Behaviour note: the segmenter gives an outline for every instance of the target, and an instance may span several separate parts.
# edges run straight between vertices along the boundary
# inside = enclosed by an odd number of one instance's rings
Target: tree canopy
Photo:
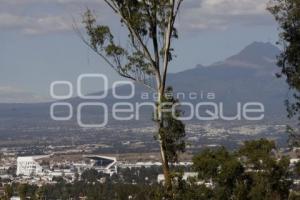
[[[292,92],[291,97],[287,99],[286,103],[288,112],[290,117],[299,116],[300,100],[300,93],[299,95],[300,87],[300,0],[271,0],[268,5],[268,9],[275,18],[279,25],[279,35],[280,39],[278,43],[282,48],[282,53],[278,56],[278,60],[277,64],[281,69],[281,73],[277,74],[280,77],[284,76]]]

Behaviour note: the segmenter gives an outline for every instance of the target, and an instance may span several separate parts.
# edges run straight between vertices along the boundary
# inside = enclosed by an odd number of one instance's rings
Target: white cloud
[[[268,0],[202,0],[198,1],[194,0],[186,0],[182,9],[181,14],[179,18],[179,22],[180,26],[190,31],[195,31],[211,29],[216,29],[223,30],[234,24],[243,25],[258,25],[263,24],[265,25],[270,24],[274,24],[271,15],[266,11],[266,7]]]
[[[41,3],[60,3],[64,4],[73,3],[85,3],[83,2],[90,3],[98,3],[102,4],[103,2],[103,0],[0,0],[0,3],[3,4],[20,4],[18,5],[24,4]]]
[[[24,28],[24,32],[28,34],[43,34],[43,33],[67,31],[72,30],[72,22],[69,21],[64,18],[65,17],[59,16],[45,16],[47,17],[42,17],[33,19],[31,18],[30,20],[32,23]]]
[[[75,16],[78,25],[81,21],[81,15],[86,7],[90,7],[106,19],[109,19],[113,14],[106,5],[104,6],[104,0],[0,0],[0,2],[4,7],[7,6],[8,12],[0,8],[0,28],[9,29],[13,28],[19,30],[27,34],[42,34],[51,32],[72,31],[72,16]],[[273,20],[266,10],[266,5],[269,0],[185,0],[179,18],[178,25],[185,31],[197,31],[214,29],[215,30],[223,30],[235,24],[247,26],[251,25],[268,24],[273,24]],[[42,15],[39,13],[41,12],[35,13],[33,8],[37,5],[47,8],[46,7],[54,5],[64,9],[50,11]]]
[[[6,13],[0,13],[0,27],[3,28],[12,28],[16,27],[21,26],[25,23],[26,20],[23,20],[25,19],[19,16],[14,15]]]
[[[107,14],[104,4],[104,0],[90,0],[86,1],[80,0],[0,0],[1,7],[0,8],[0,29],[5,30],[16,30],[26,34],[44,34],[54,32],[59,32],[72,31],[74,24],[74,18],[76,22],[76,26],[82,27],[80,24],[82,19],[82,15],[86,8],[89,7],[98,12]],[[47,12],[41,12],[41,8],[43,10],[47,10]]]
[[[67,31],[72,30],[72,22],[64,17],[62,16],[41,16],[37,17],[29,16],[23,16],[15,15],[7,13],[0,13],[0,28],[3,29],[16,29],[20,30],[24,33],[29,34],[40,34],[52,32],[63,31]]]

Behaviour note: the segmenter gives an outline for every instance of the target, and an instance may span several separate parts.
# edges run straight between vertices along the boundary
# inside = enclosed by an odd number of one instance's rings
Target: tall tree
[[[281,40],[277,43],[283,47],[283,51],[278,57],[278,65],[281,69],[281,73],[278,74],[279,77],[284,76],[293,94],[286,100],[286,104],[289,118],[296,116],[300,121],[300,111],[299,113],[300,105],[300,0],[271,0],[268,5],[268,9],[274,16],[279,25],[280,32],[279,36]],[[299,139],[299,135],[291,135],[297,138],[294,139]]]
[[[125,47],[115,41],[114,36],[109,26],[101,25],[97,24],[96,19],[91,11],[87,10],[84,16],[84,22],[87,33],[90,40],[82,40],[89,46],[112,68],[121,76],[143,84],[147,87],[152,89],[158,93],[157,105],[156,107],[155,120],[157,124],[158,138],[160,145],[160,151],[165,179],[165,185],[167,190],[171,192],[172,184],[170,173],[168,150],[169,145],[166,142],[166,131],[168,124],[164,118],[164,113],[162,107],[165,98],[167,75],[169,64],[172,60],[174,56],[174,50],[172,46],[172,40],[179,37],[175,25],[176,18],[183,0],[104,0],[111,10],[120,18],[122,26],[128,31],[128,41]]]

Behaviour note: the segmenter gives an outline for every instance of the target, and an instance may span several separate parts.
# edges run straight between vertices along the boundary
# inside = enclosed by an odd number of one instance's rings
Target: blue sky
[[[102,0],[0,0],[0,102],[24,102],[41,101],[49,98],[49,88],[52,81],[59,80],[67,80],[75,83],[77,76],[83,73],[105,73],[111,81],[119,79],[117,75],[88,48],[83,43],[74,32],[72,26],[75,24],[81,28],[81,16],[87,7],[91,8],[97,15],[99,22],[113,26],[113,30],[117,33],[117,37],[122,37],[118,20]],[[267,2],[266,0],[185,0],[177,22],[181,37],[175,43],[176,52],[178,56],[170,66],[170,72],[176,72],[195,67],[198,63],[206,65],[223,59],[236,53],[253,41],[276,42],[278,33],[276,24],[271,15],[265,10]],[[102,89],[95,83],[88,92]]]

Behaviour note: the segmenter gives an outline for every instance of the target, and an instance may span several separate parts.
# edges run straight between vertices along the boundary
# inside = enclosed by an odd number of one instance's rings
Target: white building
[[[300,160],[299,158],[291,158],[290,161],[291,166],[292,165],[296,165]]]
[[[99,172],[101,172],[112,175],[117,173],[117,160],[115,157],[111,157],[96,155],[85,155],[84,158],[89,159],[91,164],[90,163],[89,167],[94,169],[98,171]]]
[[[21,200],[21,198],[19,197],[14,196],[9,199],[11,200]]]
[[[193,172],[185,172],[182,177],[183,178],[181,179],[186,181],[190,178],[197,178],[198,174],[199,173]],[[163,174],[159,174],[157,177],[157,182],[160,183],[164,183],[165,179],[164,175]]]
[[[45,156],[36,156],[18,157],[17,160],[17,170],[16,175],[23,175],[28,176],[35,175],[39,174],[43,172],[43,168],[42,167],[37,160],[40,159],[45,158],[50,156],[47,155],[43,155]]]
[[[196,172],[185,172],[182,177],[182,180],[187,181],[191,178],[193,178],[197,179],[198,175],[198,173]],[[204,185],[209,188],[214,188],[214,185],[211,179],[209,181],[199,180],[198,179],[196,183],[199,185]],[[165,180],[164,176],[163,174],[159,174],[157,178],[157,182],[160,183],[164,184]]]

